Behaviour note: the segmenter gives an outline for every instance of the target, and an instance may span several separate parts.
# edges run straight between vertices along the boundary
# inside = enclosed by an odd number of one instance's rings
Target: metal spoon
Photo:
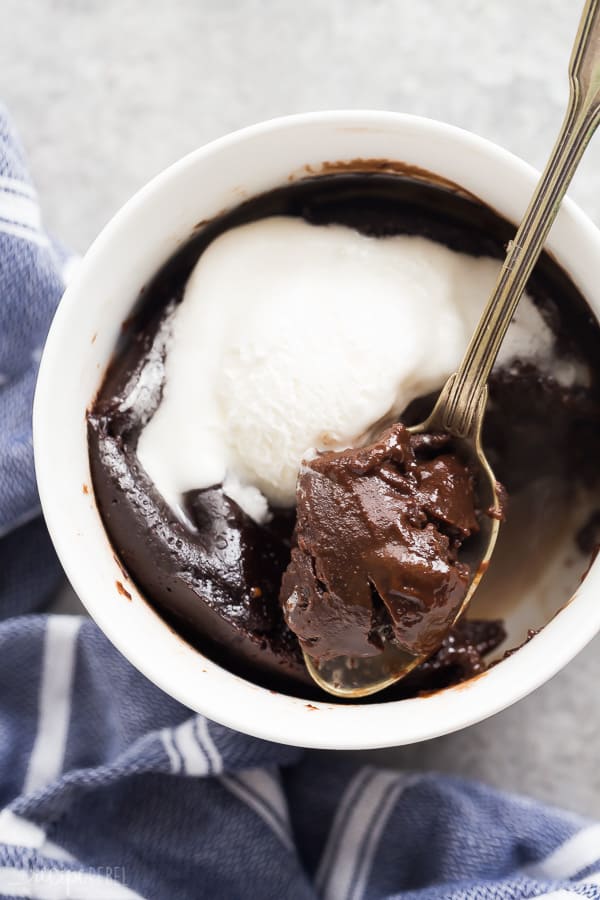
[[[422,423],[410,429],[413,433],[443,431],[452,435],[457,454],[470,462],[476,475],[479,508],[492,510],[492,515],[481,516],[481,531],[462,558],[470,564],[473,575],[466,597],[456,612],[455,621],[464,613],[487,568],[494,549],[500,523],[494,512],[500,509],[497,482],[484,453],[481,442],[482,423],[487,401],[487,381],[516,308],[583,153],[600,120],[600,0],[586,0],[569,64],[570,96],[565,118],[550,157],[514,239],[509,243],[505,260],[491,295],[457,372],[448,379],[430,416]],[[410,654],[391,642],[386,642],[383,652],[374,658],[342,657],[320,662],[304,653],[307,669],[314,680],[322,689],[338,697],[357,698],[378,692],[403,678],[427,657]]]

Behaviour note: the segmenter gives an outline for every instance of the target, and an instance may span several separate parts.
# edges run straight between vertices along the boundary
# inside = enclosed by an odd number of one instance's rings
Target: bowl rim
[[[430,695],[380,703],[346,705],[291,697],[261,688],[221,668],[188,645],[168,628],[130,581],[127,588],[135,602],[114,607],[90,583],[90,553],[81,553],[81,534],[74,535],[63,501],[63,483],[55,477],[55,463],[65,452],[65,442],[75,438],[57,431],[52,410],[65,382],[63,347],[69,346],[71,319],[86,280],[110,258],[112,246],[128,229],[138,214],[176,179],[187,175],[206,158],[253,138],[320,124],[337,129],[416,130],[423,141],[443,139],[487,160],[487,168],[509,170],[533,187],[540,173],[512,153],[468,131],[432,119],[400,113],[372,110],[331,110],[275,118],[238,130],[193,151],[154,177],[115,214],[87,251],[56,312],[42,357],[34,401],[33,420],[35,464],[42,507],[50,535],[69,580],[93,619],[118,650],[152,682],[189,708],[234,729],[276,742],[321,749],[374,749],[425,740],[467,727],[505,709],[550,679],[580,651],[600,629],[600,604],[593,603],[595,590],[600,589],[600,558],[596,561],[575,594],[534,639],[509,658],[467,682]],[[578,243],[600,255],[600,232],[585,214],[567,197],[558,216],[564,231],[574,233]],[[95,509],[96,525],[89,542],[93,552],[114,555],[99,515]],[[88,448],[79,441],[67,450],[87,459]],[[592,308],[600,319],[600,294]],[[573,278],[576,261],[566,267]],[[89,504],[91,499],[82,495],[81,504]],[[143,627],[143,642],[135,629]],[[577,246],[565,252],[577,255]]]

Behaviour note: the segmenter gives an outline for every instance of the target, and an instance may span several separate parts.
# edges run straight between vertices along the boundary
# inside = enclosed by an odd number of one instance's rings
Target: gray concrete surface
[[[10,109],[20,129],[43,202],[47,225],[66,242],[81,252],[120,205],[150,177],[173,160],[207,140],[254,121],[289,112],[336,107],[371,107],[407,111],[444,119],[495,140],[541,167],[560,122],[567,93],[566,64],[581,5],[575,0],[362,0],[170,0],[1,0],[0,97]],[[414,747],[370,754],[377,762],[405,767],[426,767],[469,775],[592,815],[600,815],[600,659],[598,639],[552,682],[513,708],[464,732]],[[598,223],[600,219],[600,137],[589,151],[570,193]]]

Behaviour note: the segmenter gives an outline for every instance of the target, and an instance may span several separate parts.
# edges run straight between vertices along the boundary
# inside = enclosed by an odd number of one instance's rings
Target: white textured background
[[[137,188],[175,159],[208,140],[254,121],[292,112],[341,107],[393,109],[439,118],[482,134],[541,168],[558,129],[567,96],[566,65],[579,14],[578,0],[290,0],[0,0],[0,98],[10,108],[26,145],[50,229],[78,251],[84,251],[101,227]],[[434,768],[469,775],[587,813],[600,816],[600,639],[596,639],[572,664],[544,688],[511,709],[467,731],[418,746],[368,755],[383,763]],[[584,209],[600,224],[600,137],[587,153],[571,193]]]

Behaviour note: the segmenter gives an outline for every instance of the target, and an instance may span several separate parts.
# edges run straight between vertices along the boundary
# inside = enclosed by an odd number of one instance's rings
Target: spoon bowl
[[[470,433],[467,437],[453,436],[453,451],[467,466],[473,474],[479,515],[479,531],[466,542],[460,556],[461,561],[469,565],[471,578],[466,594],[455,612],[452,622],[453,625],[463,614],[487,569],[495,546],[503,514],[502,491],[483,451],[481,437],[482,423],[487,395],[485,391]],[[312,678],[322,689],[338,697],[361,698],[381,691],[399,681],[428,658],[429,654],[414,655],[390,640],[384,642],[383,651],[376,656],[362,658],[342,656],[319,661],[303,651],[305,663]],[[430,416],[423,422],[409,428],[410,434],[431,433],[442,430],[447,400],[455,376],[451,376]]]

